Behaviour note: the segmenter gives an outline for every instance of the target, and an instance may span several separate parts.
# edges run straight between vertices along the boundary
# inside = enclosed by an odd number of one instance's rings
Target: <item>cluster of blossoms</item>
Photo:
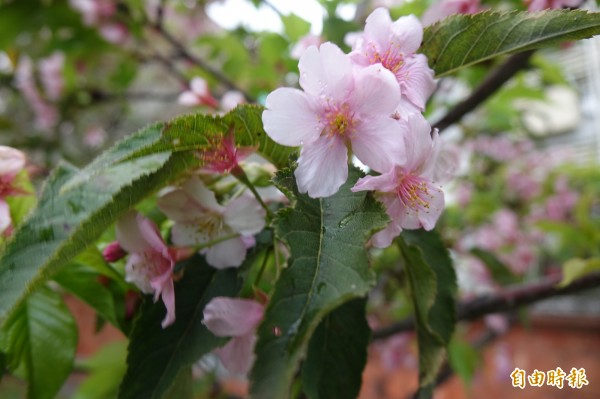
[[[59,115],[56,105],[63,91],[64,85],[64,79],[62,74],[65,60],[64,54],[60,52],[54,52],[53,54],[40,60],[37,66],[37,77],[35,65],[32,60],[27,55],[21,56],[15,72],[15,85],[29,104],[35,115],[35,126],[42,131],[47,131],[55,127],[59,120]],[[41,87],[38,86],[37,81],[38,76],[41,83]]]
[[[385,204],[392,223],[373,238],[373,245],[384,248],[404,229],[433,228],[444,207],[444,195],[439,186],[437,163],[440,143],[436,134],[421,114],[429,97],[435,89],[434,75],[424,55],[416,53],[422,41],[423,29],[418,19],[411,15],[392,21],[386,9],[378,8],[367,18],[364,32],[355,40],[351,54],[345,54],[335,45],[330,42],[310,47],[300,56],[299,65],[301,90],[290,88],[278,88],[266,98],[266,109],[262,116],[265,130],[274,141],[287,146],[302,146],[295,175],[299,191],[315,198],[333,196],[347,179],[349,151],[378,175],[361,178],[351,190],[376,190],[376,196]]]
[[[117,2],[113,0],[69,0],[71,7],[81,13],[84,23],[88,26],[97,28],[99,33],[106,41],[117,44],[123,44],[129,37],[129,32],[125,24],[116,20],[115,16],[117,12]]]

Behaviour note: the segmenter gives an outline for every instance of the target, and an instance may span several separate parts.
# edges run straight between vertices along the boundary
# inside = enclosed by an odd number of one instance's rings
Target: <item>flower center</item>
[[[405,207],[415,210],[423,210],[428,211],[430,207],[430,201],[435,197],[430,193],[426,182],[418,177],[410,175],[404,175],[400,177],[397,192],[399,199]]]
[[[382,53],[373,48],[370,49],[370,53],[368,57],[371,64],[381,63],[384,67],[392,72],[392,73],[397,74],[404,64],[404,54],[398,49],[396,45],[392,42],[389,47],[386,51]]]
[[[221,215],[213,212],[207,212],[195,220],[198,231],[205,233],[211,240],[218,235],[223,230],[224,226],[224,221]]]
[[[345,103],[340,106],[329,106],[325,111],[324,117],[325,121],[324,133],[330,138],[336,136],[347,137],[353,133],[355,124],[352,113],[348,104]]]

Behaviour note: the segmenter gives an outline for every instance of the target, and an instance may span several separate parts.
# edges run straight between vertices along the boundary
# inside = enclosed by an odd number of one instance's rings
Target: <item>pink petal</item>
[[[421,170],[427,162],[436,161],[432,158],[433,146],[433,142],[431,138],[431,127],[429,124],[421,114],[411,114],[408,118],[408,128],[405,137],[406,162],[404,165],[407,170],[412,171]]]
[[[209,89],[207,83],[204,79],[199,77],[196,77],[191,80],[190,85],[191,91],[199,97],[204,97],[210,95]]]
[[[177,100],[179,104],[186,106],[198,106],[202,104],[201,100],[196,94],[191,91],[185,91],[179,95],[178,100]]]
[[[408,54],[414,54],[419,48],[423,39],[423,28],[418,18],[413,15],[407,15],[409,16],[404,16],[393,22],[390,28],[391,40],[390,46],[395,46],[402,50],[403,53]]]
[[[230,372],[239,375],[246,375],[250,370],[255,358],[253,351],[257,339],[255,334],[247,334],[247,335],[232,338],[226,345],[221,348],[217,348],[215,352],[220,359],[224,367]]]
[[[256,199],[247,195],[244,195],[233,200],[226,205],[224,215],[225,223],[234,230],[234,231],[244,235],[253,235],[259,232],[264,228],[266,213]]]
[[[397,181],[397,176],[394,170],[392,170],[378,176],[367,176],[359,179],[351,191],[355,192],[362,191],[374,191],[391,192],[396,189]]]
[[[262,118],[266,133],[277,143],[288,146],[297,146],[314,141],[318,138],[322,130],[322,126],[319,121],[318,115],[311,104],[307,96],[300,90],[288,88],[279,88],[268,95],[266,99],[266,109],[263,113]]]
[[[11,219],[10,210],[8,205],[6,201],[0,198],[0,233],[4,232],[11,224]]]
[[[166,315],[161,324],[162,328],[164,328],[172,324],[175,320],[175,300],[174,285],[171,276],[169,276],[169,279],[162,284],[160,292],[161,297],[166,309]]]
[[[224,337],[238,337],[246,335],[254,331],[264,316],[264,306],[253,300],[225,297],[215,297],[205,307],[203,313],[204,317],[202,323],[206,325],[207,329],[217,336]]]
[[[323,95],[332,98],[343,98],[349,87],[352,88],[352,64],[349,58],[334,43],[326,42],[321,45],[318,50],[312,46],[305,51],[299,61],[300,80],[299,83],[306,93],[315,97]]]
[[[194,246],[204,244],[211,241],[211,237],[208,232],[200,228],[196,224],[190,223],[175,223],[172,228],[171,233],[171,241],[177,246]]]
[[[335,194],[346,180],[348,176],[348,158],[347,149],[343,141],[334,137],[331,138],[324,136],[314,142],[306,145],[302,148],[300,156],[298,160],[298,166],[295,172],[298,188],[301,193],[308,193],[311,198],[327,197]]]
[[[133,253],[141,253],[147,250],[151,247],[141,234],[137,218],[137,212],[133,211],[129,211],[119,219],[116,225],[116,237],[124,250]]]
[[[18,150],[11,147],[5,146],[0,145],[0,176],[12,178],[25,167],[26,160],[24,153]]]
[[[404,66],[397,72],[397,76],[401,84],[403,97],[405,96],[417,107],[422,111],[425,109],[426,102],[434,91],[436,87],[433,70],[428,65],[427,58],[421,54],[415,54],[414,56],[406,57]]]
[[[374,234],[370,241],[375,247],[380,248],[386,248],[390,246],[395,238],[401,234],[402,228],[396,223],[392,221],[386,228]]]
[[[406,159],[403,138],[405,133],[403,125],[399,122],[389,117],[381,117],[364,122],[358,129],[359,131],[352,139],[352,150],[361,162],[367,165],[372,169],[379,172],[386,172],[390,170],[394,164],[401,163]]]
[[[138,225],[139,230],[143,238],[151,247],[155,251],[162,254],[163,257],[168,258],[170,257],[167,247],[160,234],[156,225],[151,221],[140,214],[138,214],[136,218]]]
[[[222,214],[225,208],[218,204],[215,194],[205,186],[203,182],[196,176],[194,176],[189,179],[183,184],[182,189],[198,204],[202,206],[202,208]]]
[[[206,260],[208,264],[218,269],[222,269],[232,267],[239,267],[243,262],[246,256],[246,248],[243,241],[238,237],[215,244],[208,248],[206,254]]]
[[[439,188],[432,185],[428,183],[428,191],[431,195],[429,203],[429,207],[427,211],[418,211],[418,218],[421,226],[426,230],[432,230],[444,209],[445,202],[444,199],[444,194]]]
[[[351,108],[363,116],[370,115],[391,115],[398,106],[401,97],[397,81],[394,75],[380,64],[376,64],[363,68],[357,68],[355,74],[356,82],[356,86],[352,95],[349,100]]]
[[[184,223],[199,217],[205,213],[203,209],[197,206],[197,205],[183,189],[176,189],[158,198],[157,205],[162,212],[167,215],[169,219],[179,223]]]
[[[370,39],[374,40],[380,47],[380,49],[387,47],[390,37],[390,28],[392,24],[392,21],[388,10],[380,7],[374,10],[367,18],[365,24],[365,35]]]

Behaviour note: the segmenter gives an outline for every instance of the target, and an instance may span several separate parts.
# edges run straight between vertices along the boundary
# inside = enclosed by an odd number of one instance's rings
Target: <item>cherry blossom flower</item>
[[[269,94],[266,100],[266,109],[263,114],[264,131],[275,141],[286,146],[303,146],[295,173],[299,190],[314,198],[332,196],[346,180],[348,173],[348,147],[360,161],[376,171],[387,171],[396,160],[403,158],[401,130],[391,115],[399,103],[400,95],[394,76],[379,64],[363,68],[354,68],[350,60],[338,47],[331,43],[323,43],[319,49],[311,47],[305,51],[299,62],[300,84],[304,91],[290,88],[280,88]]]
[[[187,106],[195,106],[206,105],[213,108],[217,108],[219,104],[210,92],[207,82],[203,79],[199,77],[194,77],[190,83],[190,89],[181,93],[178,99],[179,104]]]
[[[154,223],[140,214],[130,211],[117,222],[116,231],[117,240],[122,248],[130,253],[125,269],[126,273],[125,280],[134,284],[145,294],[154,294],[154,301],[161,297],[167,312],[162,324],[163,329],[175,321],[175,296],[172,275],[175,262],[174,252],[167,247]]]
[[[209,138],[209,149],[198,152],[198,156],[204,163],[203,169],[212,172],[222,174],[229,173],[237,167],[240,162],[256,151],[256,147],[236,147],[233,133],[230,133],[225,136],[217,136],[212,139]]]
[[[295,59],[300,59],[303,53],[311,46],[318,46],[322,44],[324,40],[320,36],[311,34],[307,34],[298,40],[299,41],[295,44],[290,53],[291,57]]]
[[[48,99],[53,101],[58,100],[62,93],[64,86],[64,80],[62,75],[65,59],[64,53],[56,51],[49,57],[40,60],[38,65],[39,69],[40,77],[45,93]]]
[[[15,72],[15,85],[20,91],[35,113],[35,126],[42,131],[47,131],[53,128],[58,122],[59,117],[57,109],[43,98],[36,84],[34,74],[33,64],[31,60],[28,56],[21,57]]]
[[[433,4],[426,10],[421,19],[424,26],[428,26],[443,19],[448,16],[455,14],[473,14],[481,11],[482,9],[480,4],[480,0],[443,0]]]
[[[233,90],[225,92],[221,98],[220,106],[222,110],[227,112],[233,109],[239,105],[245,103],[245,98],[243,93]]]
[[[12,221],[8,204],[5,200],[5,197],[25,194],[26,192],[16,186],[14,181],[17,175],[25,166],[25,156],[20,150],[5,146],[0,146],[0,231],[5,233],[10,230]]]
[[[202,323],[215,335],[221,337],[231,337],[227,344],[221,348],[216,349],[215,352],[226,369],[235,374],[246,375],[250,369],[254,361],[253,349],[257,339],[256,330],[264,315],[264,306],[253,300],[223,297],[214,297],[206,306],[203,313],[204,317]]]
[[[115,262],[123,258],[127,255],[127,252],[123,249],[118,241],[115,241],[108,244],[102,253],[105,260],[110,263]]]
[[[545,9],[556,9],[577,7],[581,5],[583,1],[581,0],[532,0],[530,1],[525,1],[526,4],[528,4],[528,11],[530,12],[541,11]]]
[[[116,2],[111,0],[70,0],[69,2],[72,8],[76,10],[82,14],[84,22],[87,26],[95,26],[104,20],[113,16],[116,11]]]
[[[159,208],[175,223],[172,229],[172,242],[178,246],[191,246],[206,245],[218,241],[201,251],[205,253],[207,263],[216,268],[220,269],[240,266],[245,258],[248,244],[252,244],[251,237],[262,230],[265,224],[265,211],[259,204],[254,197],[243,195],[232,200],[224,206],[218,204],[214,193],[207,188],[198,177],[192,177],[185,182],[182,187],[174,190],[159,198],[158,203]]]
[[[444,193],[433,181],[437,159],[439,154],[438,135],[437,130],[433,134],[433,140],[430,135],[431,127],[420,114],[412,114],[408,119],[407,132],[404,138],[406,149],[406,160],[394,166],[388,171],[379,176],[369,176],[359,179],[351,191],[375,190],[377,198],[384,204],[392,221],[385,229],[375,234],[372,239],[373,246],[384,248],[390,245],[393,239],[401,233],[402,229],[417,229],[422,227],[427,230],[433,229],[444,208]]]
[[[426,57],[421,54],[415,54],[423,40],[423,29],[421,23],[414,15],[404,16],[393,22],[387,9],[379,8],[371,13],[367,19],[362,40],[357,40],[350,56],[353,61],[359,65],[365,66],[375,64],[381,64],[393,73],[399,83],[403,100],[408,101],[423,112],[427,100],[435,88],[434,73],[428,66]]]

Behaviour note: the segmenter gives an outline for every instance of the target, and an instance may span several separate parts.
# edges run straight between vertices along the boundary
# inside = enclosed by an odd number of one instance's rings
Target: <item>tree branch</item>
[[[576,280],[566,287],[556,287],[562,277],[558,275],[546,278],[536,282],[508,287],[499,293],[480,297],[459,303],[457,307],[457,320],[473,320],[488,314],[508,311],[552,297],[575,293],[600,286],[600,272],[595,272]],[[408,318],[399,322],[377,330],[373,332],[373,340],[383,339],[398,333],[415,330],[414,318]]]
[[[218,80],[229,89],[238,91],[242,93],[248,102],[255,102],[254,97],[240,87],[226,76],[219,70],[213,67],[200,58],[194,55],[187,50],[184,45],[180,42],[160,25],[155,25],[151,25],[157,33],[158,33],[175,49],[176,53],[188,61],[196,65],[207,72]]]
[[[458,104],[452,109],[441,119],[435,123],[433,127],[438,129],[440,132],[455,123],[461,120],[465,115],[473,110],[482,103],[519,71],[527,66],[530,58],[535,50],[530,50],[524,52],[515,54],[511,56],[502,64],[493,70],[487,75],[482,83],[472,92],[470,96]]]

